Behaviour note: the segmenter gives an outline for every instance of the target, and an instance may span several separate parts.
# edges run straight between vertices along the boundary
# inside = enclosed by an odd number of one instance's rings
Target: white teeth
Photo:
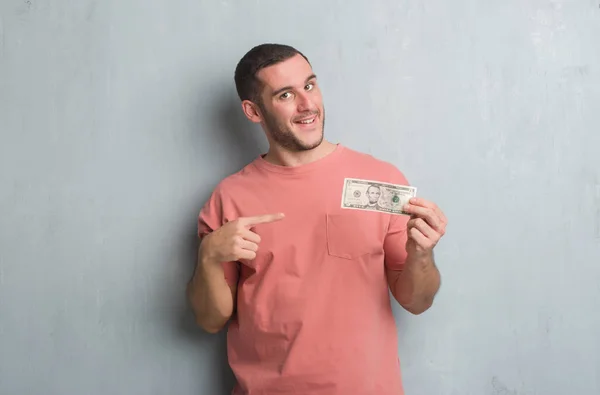
[[[301,121],[299,121],[299,123],[306,124],[310,124],[314,122],[315,118],[313,118],[313,119]]]

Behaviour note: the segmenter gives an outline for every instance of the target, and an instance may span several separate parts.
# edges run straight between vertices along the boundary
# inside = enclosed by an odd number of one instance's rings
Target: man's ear
[[[257,105],[251,101],[247,100],[243,100],[241,104],[242,105],[242,109],[246,117],[252,122],[256,123],[260,123],[262,120],[262,116],[259,109]]]

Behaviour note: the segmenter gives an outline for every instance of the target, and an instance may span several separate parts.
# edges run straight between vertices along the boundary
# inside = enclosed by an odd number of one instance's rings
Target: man
[[[405,208],[411,217],[374,211],[340,208],[344,177],[408,185],[407,179],[393,165],[324,139],[325,112],[320,89],[308,59],[296,49],[285,45],[265,44],[253,48],[240,60],[235,72],[235,81],[244,114],[250,121],[261,124],[269,143],[268,152],[220,182],[202,209],[198,221],[201,240],[196,270],[189,284],[188,296],[199,325],[211,334],[219,331],[228,323],[228,359],[237,381],[233,394],[380,395],[403,394],[395,323],[390,304],[389,289],[399,304],[411,313],[420,314],[429,308],[440,285],[440,275],[434,263],[432,250],[445,231],[446,218],[436,205],[423,199],[413,199]]]
[[[366,193],[368,201],[364,208],[366,209],[375,210],[381,210],[381,206],[378,204],[381,195],[381,191],[380,187],[374,185],[370,185],[367,189]]]

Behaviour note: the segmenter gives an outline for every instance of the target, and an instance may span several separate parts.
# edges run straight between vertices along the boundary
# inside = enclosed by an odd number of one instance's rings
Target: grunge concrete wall
[[[444,283],[434,308],[417,318],[395,309],[401,342],[399,347],[407,394],[466,395],[592,395],[600,393],[600,14],[598,0],[416,1],[329,2],[142,0],[0,0],[0,393],[9,395],[126,394],[227,394],[234,380],[226,365],[224,335],[204,335],[195,326],[184,301],[184,287],[195,263],[195,217],[215,183],[261,153],[266,147],[261,131],[244,120],[236,98],[232,78],[235,63],[250,46],[266,41],[291,43],[304,51],[313,61],[325,94],[328,138],[396,163],[424,196],[440,204],[450,219],[448,233],[436,252]]]

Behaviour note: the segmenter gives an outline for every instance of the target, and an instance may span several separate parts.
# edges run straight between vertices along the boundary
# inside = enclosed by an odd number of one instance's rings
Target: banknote
[[[341,206],[342,208],[375,211],[383,212],[398,215],[409,215],[403,211],[404,205],[408,203],[409,199],[416,196],[417,189],[415,187],[361,179],[345,178],[344,183]]]

